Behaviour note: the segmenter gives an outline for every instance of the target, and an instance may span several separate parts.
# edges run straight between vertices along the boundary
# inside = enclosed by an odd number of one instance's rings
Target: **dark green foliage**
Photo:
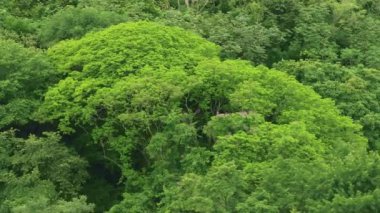
[[[37,138],[32,136],[27,139],[16,138],[13,132],[4,132],[0,134],[0,157],[1,161],[0,168],[0,212],[28,212],[32,211],[47,212],[92,212],[93,204],[86,204],[86,198],[82,196],[78,197],[78,193],[87,176],[85,169],[87,163],[66,147],[59,143],[60,137],[56,134],[50,133],[41,138]]]
[[[0,115],[0,129],[8,127],[11,125],[24,125],[34,118],[31,116],[40,103],[45,91],[49,85],[55,82],[57,77],[49,60],[44,54],[37,50],[24,48],[20,45],[10,40],[0,40]]]
[[[272,27],[265,27],[256,20],[249,14],[227,14],[219,13],[211,15],[201,15],[190,12],[184,16],[177,11],[169,11],[162,20],[167,24],[184,27],[193,30],[209,40],[221,46],[222,47],[221,58],[237,58],[249,60],[258,64],[263,63],[267,63],[271,60],[269,56],[270,46],[279,43],[282,39],[283,35],[276,26]]]
[[[15,16],[22,17],[26,17],[36,19],[40,18],[44,16],[50,15],[58,11],[68,5],[76,5],[78,2],[78,0],[0,0],[0,5],[3,5],[6,10],[11,14]]]
[[[42,47],[46,47],[50,46],[58,41],[66,39],[79,38],[88,32],[96,30],[110,26],[110,25],[119,23],[125,21],[124,17],[116,13],[112,12],[102,11],[92,8],[80,8],[66,7],[66,8],[56,13],[52,16],[45,19],[41,24],[39,31],[39,42]]]
[[[37,31],[35,22],[32,20],[27,18],[21,17],[12,16],[12,15],[5,11],[0,11],[0,39],[4,40],[8,40],[10,39],[15,41],[25,46],[32,47],[32,46],[36,46],[37,42],[37,38],[36,31]]]

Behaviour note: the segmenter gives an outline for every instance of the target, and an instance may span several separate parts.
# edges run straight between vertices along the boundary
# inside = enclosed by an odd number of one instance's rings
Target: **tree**
[[[272,48],[282,41],[284,34],[280,32],[277,26],[265,27],[246,12],[240,10],[238,14],[233,13],[229,14],[218,13],[216,14],[195,14],[191,11],[184,15],[177,11],[168,11],[161,20],[163,22],[170,25],[179,26],[194,31],[210,41],[222,46],[221,58],[234,59],[238,58],[241,59],[249,60],[256,64],[264,64],[271,63],[271,54]]]
[[[379,78],[380,54],[380,5],[378,0],[180,0],[22,0],[0,0],[0,212],[185,212],[376,212],[380,207],[379,175],[380,101]]]
[[[0,156],[1,160],[0,169],[0,181],[1,185],[0,200],[0,210],[3,212],[28,212],[33,211],[48,212],[52,211],[57,212],[92,212],[93,204],[87,204],[84,196],[79,196],[80,189],[87,177],[86,169],[87,163],[63,145],[59,143],[60,138],[57,134],[47,133],[44,137],[38,138],[32,135],[28,139],[16,138],[13,131],[0,133]]]
[[[35,19],[39,19],[39,18],[50,15],[63,8],[68,5],[77,5],[78,1],[79,0],[51,0],[53,1],[39,0],[36,1],[32,0],[2,0],[0,1],[1,5],[4,5],[4,9],[8,10],[12,15],[20,17],[26,17]]]
[[[315,61],[284,61],[275,65],[275,67],[296,77],[301,82],[314,88],[318,93],[324,97],[334,99],[338,107],[342,112],[344,114],[353,118],[364,127],[364,134],[369,140],[370,149],[378,149],[379,139],[378,132],[379,128],[378,124],[375,120],[379,115],[380,106],[378,101],[379,92],[378,85],[380,81],[380,74],[379,70],[366,68],[362,66],[348,68],[340,65]]]
[[[318,186],[319,181],[327,181],[334,173],[333,168],[350,157],[366,156],[367,141],[361,134],[359,125],[353,123],[350,118],[341,116],[331,100],[323,99],[310,88],[304,86],[285,73],[261,66],[253,67],[249,61],[218,59],[219,47],[195,35],[180,29],[146,22],[118,24],[103,31],[89,34],[79,40],[64,41],[50,48],[48,54],[66,77],[47,91],[43,105],[39,111],[39,118],[47,122],[57,122],[63,134],[84,134],[103,149],[104,157],[121,168],[125,185],[124,200],[111,208],[110,212],[127,211],[137,212],[146,211],[215,211],[228,212],[252,208],[259,210],[308,210],[308,198],[319,205],[324,200],[332,201],[333,195],[342,195],[337,192],[326,193],[325,189],[315,191],[327,196],[314,197],[313,193],[301,193],[304,185]],[[327,174],[320,178],[314,175],[319,170]],[[268,183],[278,183],[274,188]],[[276,173],[283,174],[278,180]],[[346,183],[343,177],[336,177]]]
[[[66,7],[53,15],[47,18],[40,23],[41,27],[39,29],[39,42],[42,47],[47,47],[61,40],[68,39],[73,39],[82,37],[86,33],[113,25],[125,21],[125,17],[114,12],[103,11],[92,8],[80,8]]]
[[[2,56],[0,60],[0,67],[1,71],[0,76],[0,130],[11,126],[15,127],[27,124],[30,121],[34,119],[32,115],[41,102],[41,99],[45,91],[49,85],[57,81],[57,76],[52,65],[47,57],[41,52],[35,49],[27,49],[12,41],[8,40],[0,40],[0,53]]]
[[[33,20],[26,18],[14,16],[12,15],[8,12],[4,10],[5,11],[0,11],[0,39],[4,40],[8,40],[10,39],[15,41],[25,46],[30,47],[36,46],[36,35],[37,27]]]
[[[217,46],[202,39],[197,36],[179,29],[144,22],[117,25],[101,32],[89,34],[82,39],[62,42],[49,49],[49,54],[63,73],[67,73],[67,77],[46,93],[44,106],[39,111],[41,120],[58,120],[60,130],[66,134],[74,131],[87,132],[95,143],[99,144],[108,153],[117,151],[119,159],[110,159],[120,165],[124,176],[128,178],[128,188],[132,188],[136,191],[142,190],[145,184],[155,192],[149,195],[149,199],[163,189],[160,185],[166,182],[181,169],[178,165],[182,156],[191,152],[191,144],[197,144],[197,132],[191,119],[190,111],[184,114],[181,109],[183,97],[189,92],[190,86],[197,83],[196,79],[188,76],[199,62],[208,58],[217,57],[219,50]],[[81,51],[80,56],[75,56],[78,47]],[[146,173],[155,175],[144,177]]]

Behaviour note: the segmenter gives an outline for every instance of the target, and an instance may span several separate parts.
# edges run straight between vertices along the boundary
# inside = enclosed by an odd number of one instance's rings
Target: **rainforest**
[[[189,212],[209,213],[250,212],[290,213],[313,212],[353,213],[380,212],[380,0],[0,0],[0,213],[147,213],[156,212],[175,213]]]

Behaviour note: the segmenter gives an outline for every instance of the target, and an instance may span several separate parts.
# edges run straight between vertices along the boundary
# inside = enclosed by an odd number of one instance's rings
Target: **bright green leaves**
[[[229,135],[236,133],[240,131],[244,131],[246,132],[251,130],[251,127],[255,127],[260,124],[264,123],[264,119],[262,115],[257,114],[250,112],[243,111],[241,112],[221,114],[211,117],[211,119],[204,128],[204,133],[212,139],[216,139],[218,136]]]
[[[191,93],[190,100],[197,102],[201,110],[206,113],[213,114],[217,114],[221,112],[231,111],[231,107],[229,105],[229,95],[235,90],[237,85],[245,79],[249,77],[250,73],[246,71],[251,68],[249,64],[245,61],[229,61],[221,62],[218,60],[209,60],[201,63],[197,66],[195,70],[195,74],[197,78],[200,82],[196,85]]]
[[[136,72],[145,66],[149,66],[155,68],[164,67],[168,68],[177,66],[190,69],[199,61],[203,59],[217,57],[219,50],[217,46],[204,40],[193,34],[185,32],[178,28],[171,28],[156,24],[144,22],[137,22],[117,25],[97,33],[87,35],[83,39],[76,41],[69,41],[60,43],[49,50],[50,54],[65,72],[72,71],[83,71],[83,75],[96,77],[123,76]]]
[[[234,131],[247,129],[247,127],[234,130],[234,121],[228,119],[235,113],[239,114],[242,122],[250,115],[257,114],[265,118],[266,121],[282,124],[287,124],[295,121],[304,123],[308,131],[315,135],[319,138],[323,138],[325,143],[335,146],[345,146],[342,141],[357,143],[363,146],[365,141],[355,134],[359,131],[359,126],[353,124],[348,118],[340,116],[338,111],[334,107],[332,102],[328,100],[323,100],[311,89],[304,86],[297,82],[292,78],[277,71],[261,67],[254,68],[244,62],[228,61],[223,62],[212,62],[213,66],[205,62],[200,64],[197,71],[202,83],[198,86],[194,93],[201,96],[195,100],[198,100],[201,109],[207,108],[211,109],[211,115],[216,115],[221,118],[216,118],[212,120],[211,126],[206,128],[206,133],[210,136],[218,136],[220,131],[227,133],[234,133]],[[221,122],[228,121],[223,125],[218,125],[214,122],[216,119]]]
[[[230,96],[231,104],[237,108],[243,110],[248,111],[252,110],[253,112],[258,113],[262,115],[268,115],[272,113],[276,107],[276,106],[271,95],[273,95],[273,91],[269,88],[263,87],[260,82],[253,80],[247,80],[237,86],[239,89]],[[248,98],[242,98],[244,97],[250,97]]]
[[[244,168],[248,163],[268,161],[278,158],[295,158],[309,160],[320,158],[324,154],[326,147],[312,134],[307,131],[305,125],[298,123],[294,123],[286,125],[275,125],[267,123],[252,129],[250,134],[241,132],[236,134],[219,137],[214,147],[216,154],[214,164],[220,164],[224,162],[233,162],[241,168]]]
[[[379,137],[377,133],[378,125],[374,120],[380,110],[380,107],[378,99],[380,92],[378,84],[379,81],[380,71],[375,69],[369,69],[361,67],[355,67],[349,68],[338,65],[313,61],[302,61],[298,62],[290,61],[284,61],[276,65],[277,68],[295,76],[300,82],[312,86],[321,96],[331,98],[335,100],[338,107],[345,115],[349,116],[358,121],[364,126],[364,134],[368,137],[371,148],[377,149]]]
[[[81,121],[88,121],[94,118],[96,112],[95,109],[85,108],[84,106],[88,103],[89,99],[98,89],[105,85],[109,85],[106,79],[101,80],[97,79],[89,78],[79,82],[76,78],[68,77],[66,79],[59,82],[55,87],[51,89],[46,93],[43,107],[39,111],[38,116],[42,122],[43,121],[60,118],[60,122],[59,127],[62,132],[66,132],[68,133],[74,131],[69,125],[74,122],[75,124],[80,125],[84,123]],[[62,111],[63,108],[68,110]]]
[[[97,33],[89,34],[82,39],[62,42],[50,49],[49,54],[67,77],[49,89],[38,115],[46,121],[58,122],[60,131],[66,134],[83,134],[97,144],[103,153],[103,157],[119,167],[123,175],[125,186],[124,200],[112,208],[110,212],[127,211],[185,211],[228,212],[240,210],[273,211],[308,210],[325,200],[332,201],[335,196],[344,195],[345,186],[337,185],[337,191],[330,191],[322,186],[324,182],[333,185],[334,168],[341,167],[343,172],[349,171],[340,162],[344,162],[349,156],[375,158],[366,155],[366,139],[361,136],[360,126],[353,123],[351,119],[341,116],[331,100],[323,99],[309,87],[305,87],[287,74],[261,66],[253,68],[248,61],[232,60],[220,61],[217,57],[218,47],[194,35],[178,29],[145,22],[118,25]],[[364,81],[337,71],[336,76],[347,80],[345,91],[361,90],[368,86]],[[316,73],[296,73],[296,78],[303,77],[316,81],[329,78],[334,75],[320,71]],[[365,79],[376,79],[376,73],[364,72]],[[367,120],[368,125],[376,125],[373,117]],[[350,184],[351,180],[343,179],[342,184]],[[371,166],[363,165],[366,169]]]
[[[192,152],[191,146],[197,144],[197,131],[193,125],[191,115],[182,111],[183,99],[200,80],[189,75],[200,61],[216,57],[218,53],[218,47],[192,34],[186,33],[182,30],[144,22],[117,25],[101,32],[90,34],[80,40],[63,42],[49,50],[50,55],[69,77],[61,81],[46,94],[44,106],[39,110],[39,115],[46,120],[58,120],[60,131],[70,133],[77,129],[84,130],[89,133],[94,141],[102,145],[104,149],[114,149],[121,157],[115,161],[120,161],[124,174],[132,180],[135,176],[136,184],[144,180],[136,173],[149,171],[157,173],[157,183],[162,183],[171,172],[180,170],[180,163],[183,157],[187,157],[186,153]],[[189,108],[188,113],[193,111]],[[135,184],[130,180],[131,185]]]

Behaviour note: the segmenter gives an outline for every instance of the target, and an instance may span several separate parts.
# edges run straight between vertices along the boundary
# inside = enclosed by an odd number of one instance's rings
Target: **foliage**
[[[336,102],[337,106],[342,112],[344,114],[353,118],[363,125],[364,134],[369,140],[371,149],[378,149],[380,137],[378,134],[380,127],[376,121],[379,116],[380,109],[379,100],[380,91],[379,89],[380,71],[376,69],[372,69],[361,66],[349,68],[336,64],[324,63],[316,61],[301,61],[297,62],[293,61],[283,61],[275,65],[277,68],[286,72],[296,77],[298,81],[311,86],[320,94],[324,97],[333,98]]]
[[[38,115],[48,121],[57,121],[61,132],[68,134],[84,129],[91,136],[93,141],[109,152],[118,152],[112,158],[122,170],[126,185],[123,201],[111,208],[110,212],[130,211],[134,212],[149,211],[186,211],[227,212],[246,209],[285,211],[296,210],[307,211],[327,200],[333,202],[335,196],[356,196],[356,194],[344,194],[346,184],[351,184],[350,180],[338,178],[343,184],[335,187],[336,191],[329,192],[316,188],[312,194],[301,193],[301,189],[293,185],[294,180],[308,186],[315,186],[324,181],[330,181],[335,174],[331,168],[342,168],[344,174],[349,169],[339,163],[347,159],[363,157],[365,161],[376,161],[377,155],[366,156],[366,139],[360,134],[360,127],[347,117],[341,116],[331,100],[323,99],[310,88],[302,85],[287,74],[261,66],[253,68],[248,61],[231,60],[221,61],[217,58],[218,48],[205,40],[175,28],[144,22],[117,25],[99,33],[92,33],[79,40],[66,41],[58,44],[49,50],[49,55],[67,76],[46,93],[45,102]],[[376,191],[376,184],[372,184],[364,192]],[[320,177],[312,169],[327,173]],[[287,178],[277,180],[275,173]],[[263,206],[257,206],[256,199],[261,200]],[[279,183],[274,189],[268,183]],[[313,193],[325,194],[316,198]],[[363,169],[369,171],[371,165]],[[379,172],[376,166],[374,172]]]
[[[0,53],[2,57],[0,59],[0,102],[0,129],[8,127],[11,125],[24,125],[33,119],[31,115],[41,103],[41,99],[45,91],[49,85],[55,82],[57,77],[49,60],[46,55],[35,49],[27,49],[12,41],[8,40],[0,40]]]
[[[29,18],[19,17],[14,16],[3,10],[4,11],[0,11],[0,38],[4,40],[8,40],[10,39],[15,41],[26,46],[31,47],[36,46],[37,42],[36,43],[37,38],[36,31],[37,31],[35,22]]]
[[[379,104],[380,4],[378,0],[271,0],[106,0],[0,0],[0,131],[0,194],[0,212],[155,212],[376,212],[380,210]]]
[[[10,14],[20,17],[25,17],[37,19],[54,13],[63,8],[67,5],[76,5],[78,2],[78,0],[52,0],[48,1],[44,0],[1,0],[0,3]]]
[[[61,10],[50,17],[41,22],[41,26],[39,30],[39,34],[38,38],[41,46],[46,47],[50,46],[58,41],[65,40],[63,39],[80,38],[85,34],[91,31],[107,27],[113,24],[116,24],[125,21],[124,17],[116,13],[105,11],[100,11],[96,9],[92,8],[80,8],[66,7],[65,9]]]
[[[270,46],[281,42],[283,35],[276,26],[272,27],[265,27],[259,23],[249,14],[242,13],[237,15],[235,14],[227,14],[219,13],[211,15],[193,14],[195,13],[190,12],[185,16],[177,11],[168,11],[162,19],[162,22],[170,25],[179,26],[190,29],[222,47],[221,58],[237,58],[249,60],[257,64],[266,63],[273,59],[270,56],[271,53]]]
[[[93,204],[87,204],[85,196],[77,197],[81,187],[87,177],[85,170],[86,162],[66,147],[59,143],[60,137],[56,134],[50,133],[40,138],[31,135],[28,139],[16,138],[13,131],[0,133],[0,155],[1,159],[0,174],[1,191],[0,194],[1,212],[26,212],[35,211],[48,212],[52,211],[57,212],[92,212]]]

